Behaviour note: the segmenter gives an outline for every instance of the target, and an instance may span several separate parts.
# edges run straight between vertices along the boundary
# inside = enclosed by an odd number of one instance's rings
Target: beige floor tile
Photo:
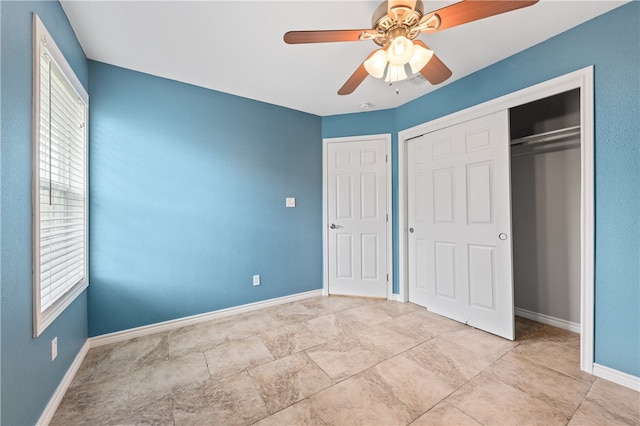
[[[201,323],[177,329],[169,334],[169,349],[171,357],[179,357],[187,353],[208,351],[218,345],[232,341],[245,339],[249,337],[269,330],[279,328],[291,324],[291,322],[270,314],[270,309],[265,309],[254,312]]]
[[[204,353],[210,376],[213,381],[217,381],[254,367],[273,361],[275,358],[269,350],[258,336],[252,336],[242,340],[235,340],[221,344]]]
[[[579,370],[579,335],[518,317],[515,321],[517,342],[511,342],[435,314],[413,304],[376,299],[332,296],[306,299],[91,349],[88,353],[53,417],[51,425],[83,425],[176,424],[273,425],[432,424],[567,424],[640,424],[640,394],[585,373]]]
[[[413,347],[423,342],[424,340],[413,335],[404,334],[403,330],[399,330],[390,322],[384,322],[355,333],[363,345],[373,350],[382,354],[386,358],[392,357]]]
[[[316,297],[303,300],[294,303],[308,310],[312,310],[319,316],[328,313],[341,311],[360,304],[363,303],[361,299],[356,298],[356,300],[352,301],[348,298],[337,296],[330,296],[328,297]]]
[[[587,400],[594,402],[612,413],[617,413],[617,416],[626,419],[629,423],[636,424],[640,424],[640,393],[630,389],[603,379],[598,378],[593,385],[587,396]]]
[[[425,309],[411,302],[404,303],[393,301],[387,301],[389,300],[381,302],[377,307],[394,318],[396,318]]]
[[[113,378],[71,387],[66,392],[50,424],[55,426],[60,425],[68,425],[85,424],[93,422],[96,424],[103,420],[114,417],[127,410],[131,378],[127,376],[114,376]]]
[[[179,393],[174,396],[174,417],[176,425],[246,425],[251,424],[267,416],[268,412],[266,405],[259,394],[247,372],[243,372],[218,382],[210,382],[185,392]]]
[[[592,400],[586,399],[580,406],[573,416],[571,420],[568,424],[570,426],[594,426],[627,425],[638,425],[638,422],[632,422],[626,417],[617,413],[609,411],[601,405]]]
[[[410,411],[411,417],[415,418],[437,404],[459,387],[459,383],[447,376],[442,375],[427,366],[421,365],[403,354],[387,360],[361,373],[360,376],[379,386],[405,404]]]
[[[458,329],[464,328],[466,326],[458,322],[432,313],[424,309],[403,316],[394,320],[397,325],[407,331],[411,330],[421,336],[435,336]]]
[[[524,391],[529,395],[545,402],[568,417],[572,415],[591,388],[591,383],[567,375],[528,360],[520,356],[510,353],[492,365],[487,371],[495,377],[517,389]]]
[[[177,329],[169,333],[169,349],[170,357],[174,358],[182,356],[189,353],[206,351],[222,343],[229,341],[229,337],[228,328],[232,326],[233,320],[228,318],[205,322]]]
[[[171,396],[166,396],[145,406],[134,408],[126,408],[110,406],[99,406],[91,408],[81,414],[77,413],[57,412],[53,420],[49,424],[55,426],[61,426],[84,425],[88,426],[105,425],[130,426],[137,425],[147,425],[170,426],[174,426],[173,409],[173,402]]]
[[[107,378],[112,378],[111,371],[113,368],[113,363],[110,359],[116,344],[106,345],[89,349],[69,388],[84,385]],[[126,361],[122,363],[127,371],[132,367]]]
[[[527,394],[489,376],[481,375],[475,378],[446,399],[447,402],[482,424],[503,425],[565,425],[570,418],[561,414],[545,403],[531,397]]]
[[[456,408],[445,402],[443,402],[435,406],[426,413],[414,421],[410,426],[479,426],[480,424]]]
[[[121,344],[115,348],[114,353],[116,356],[112,358],[112,362],[118,363],[122,367],[122,363],[126,364],[133,360],[132,364],[134,371],[157,362],[165,361],[169,359],[169,346],[168,337],[169,333],[166,332],[135,338]]]
[[[179,358],[173,359],[145,367],[132,374],[129,395],[129,408],[135,409],[145,406],[168,395],[191,388],[210,381],[209,374],[203,353],[192,353]]]
[[[530,340],[535,337],[532,333],[537,329],[543,326],[541,323],[521,317],[517,316],[515,318],[515,331],[516,341],[521,342],[521,341]]]
[[[106,421],[98,420],[95,424],[110,424],[122,426],[147,425],[170,426],[174,426],[173,407],[173,397],[168,395],[147,405],[133,409],[129,409],[125,412],[122,412],[115,416],[108,419],[103,419]]]
[[[169,352],[168,333],[160,333],[137,338],[126,341],[90,349],[72,383],[70,387],[77,386],[102,380],[106,378],[110,379],[117,375],[127,376],[134,371],[157,362],[169,359]]]
[[[260,310],[243,314],[238,316],[237,320],[233,322],[231,327],[229,327],[229,340],[243,339],[249,336],[256,335],[271,330],[283,327],[292,324],[292,321],[284,318],[272,315],[268,309],[266,310]]]
[[[275,329],[261,334],[260,337],[265,344],[276,358],[282,358],[309,348],[325,343],[325,340],[321,338],[306,327],[304,324],[298,323]]]
[[[78,425],[82,425],[86,424],[85,416],[78,411],[80,410],[66,410],[59,407],[56,411],[49,424],[49,426],[59,426]]]
[[[270,413],[275,413],[303,399],[328,387],[333,384],[332,379],[303,352],[248,370],[251,376],[268,408]]]
[[[524,342],[514,349],[513,353],[535,362],[553,369],[560,372],[591,383],[595,381],[595,377],[580,370],[580,355],[579,351],[568,347],[551,342],[538,340],[533,340]]]
[[[392,320],[385,323],[387,324],[395,330],[409,337],[414,338],[423,342],[433,337],[438,333],[433,330],[432,323],[423,316],[415,313],[411,313],[406,315],[395,318]]]
[[[547,325],[541,324],[540,326],[529,330],[527,337],[529,340],[533,340],[551,342],[572,348],[573,349],[579,351],[580,349],[580,334]]]
[[[312,360],[330,376],[334,380],[342,380],[366,369],[382,361],[385,357],[380,353],[362,344],[356,336],[350,335],[307,350],[306,352]]]
[[[274,315],[291,324],[294,324],[314,319],[319,316],[331,314],[333,312],[324,310],[318,311],[314,309],[309,309],[304,306],[297,303],[290,303],[280,306],[278,306],[274,313]]]
[[[59,408],[56,411],[49,424],[49,426],[57,426],[80,425],[85,425],[86,423],[85,416],[78,411],[74,410],[66,410]]]
[[[441,334],[442,338],[459,345],[475,356],[481,358],[489,363],[493,362],[514,348],[518,343],[482,331],[471,327],[464,327],[464,328]]]
[[[309,329],[322,338],[326,340],[330,340],[350,334],[368,327],[369,325],[351,316],[344,315],[344,311],[336,313],[322,316],[308,321],[304,323]]]
[[[330,303],[337,302],[341,302],[343,307],[344,305],[347,309],[356,307],[360,306],[376,304],[377,303],[381,303],[386,300],[378,298],[362,297],[347,296],[335,295],[329,295],[328,298]]]
[[[449,378],[453,384],[454,383],[460,386],[478,374],[491,364],[485,358],[477,356],[466,348],[458,344],[445,339],[440,335],[406,352],[404,355],[415,362],[441,375]]]
[[[320,417],[307,398],[295,404],[256,423],[255,426],[283,426],[287,425],[304,426],[325,426],[326,424]]]
[[[379,306],[386,304],[383,301],[379,303],[371,304],[345,310],[341,312],[341,314],[354,319],[365,324],[370,327],[379,323],[393,319],[394,318]]]
[[[350,378],[312,396],[309,400],[316,412],[328,425],[406,425],[414,418],[406,406],[392,395],[383,387],[369,380],[361,375]]]
[[[316,298],[300,301],[286,304],[277,307],[275,311],[276,316],[286,321],[293,323],[298,323],[314,319],[318,317],[326,315],[347,309],[349,306],[339,301],[328,302],[329,298],[322,298],[321,300],[328,300],[323,303],[316,302]]]

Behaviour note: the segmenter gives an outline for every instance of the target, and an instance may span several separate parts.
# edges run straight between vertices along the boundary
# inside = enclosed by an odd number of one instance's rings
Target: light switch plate
[[[287,208],[291,208],[295,207],[296,203],[296,199],[293,197],[287,197],[286,200],[286,206]]]
[[[58,348],[57,335],[51,342],[51,361],[53,361],[56,359],[58,352]]]

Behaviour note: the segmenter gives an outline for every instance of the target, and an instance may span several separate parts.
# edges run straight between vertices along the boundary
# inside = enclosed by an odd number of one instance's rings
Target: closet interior
[[[579,332],[581,287],[580,282],[580,209],[581,197],[580,90],[576,89],[510,109],[512,212],[514,299],[516,315]]]

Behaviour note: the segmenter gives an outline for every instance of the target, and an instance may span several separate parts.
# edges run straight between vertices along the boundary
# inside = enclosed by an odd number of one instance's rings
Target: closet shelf
[[[546,132],[524,137],[513,139],[511,141],[511,146],[518,145],[532,144],[554,142],[558,142],[562,140],[572,138],[580,135],[580,125],[562,129]]]

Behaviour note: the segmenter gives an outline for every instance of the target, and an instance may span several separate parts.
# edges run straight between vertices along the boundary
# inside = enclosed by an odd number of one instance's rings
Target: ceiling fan
[[[390,0],[382,3],[374,12],[372,18],[372,29],[300,31],[290,31],[284,34],[284,41],[289,44],[299,44],[371,40],[381,47],[370,54],[338,91],[338,95],[346,95],[352,93],[368,75],[378,78],[384,78],[389,84],[408,78],[407,72],[409,68],[411,74],[420,73],[433,85],[441,83],[451,76],[452,72],[425,43],[417,39],[419,34],[440,31],[470,22],[533,5],[539,0],[514,1],[508,0],[464,0],[425,14],[423,2],[419,0]]]

